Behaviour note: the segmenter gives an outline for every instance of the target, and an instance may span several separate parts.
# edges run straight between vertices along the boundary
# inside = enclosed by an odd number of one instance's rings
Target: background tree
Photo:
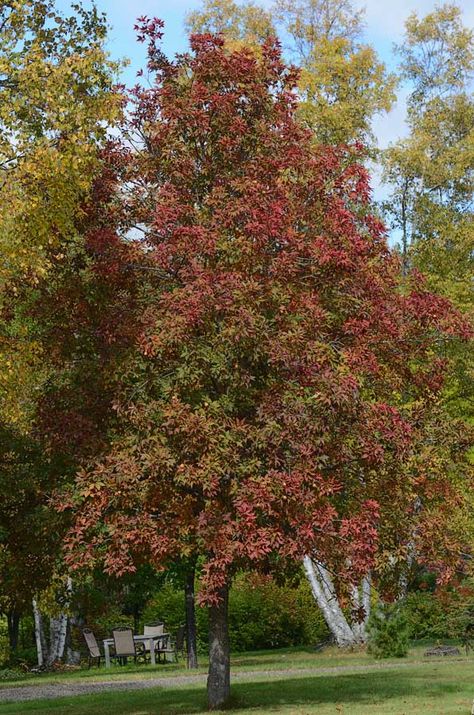
[[[73,508],[77,518],[68,538],[71,565],[91,567],[102,562],[109,573],[124,574],[145,561],[161,570],[178,557],[202,557],[202,601],[209,604],[210,656],[208,695],[210,708],[220,708],[229,698],[228,588],[237,568],[269,569],[314,553],[344,584],[357,583],[376,561],[381,512],[397,522],[400,541],[411,526],[407,504],[425,485],[401,467],[412,449],[413,425],[429,407],[429,396],[440,387],[444,365],[432,359],[433,340],[468,330],[446,301],[429,295],[419,283],[405,296],[397,291],[397,266],[386,246],[383,225],[368,213],[369,189],[365,170],[356,164],[350,149],[316,148],[311,134],[296,121],[295,73],[282,63],[279,49],[270,41],[262,46],[261,56],[247,50],[229,51],[223,38],[192,36],[190,53],[170,62],[159,50],[162,22],[141,18],[138,36],[149,41],[149,69],[156,79],[150,89],[138,88],[133,93],[135,106],[125,130],[124,152],[128,157],[126,218],[98,231],[110,261],[120,254],[118,237],[128,225],[140,228],[137,274],[142,274],[141,309],[129,315],[138,330],[136,348],[123,363],[116,401],[118,422],[111,426],[109,452],[91,468],[82,470],[71,494],[62,506]],[[405,409],[397,395],[407,391],[418,404],[417,411]],[[431,479],[451,490],[450,479],[435,471]]]
[[[226,0],[213,0],[204,3],[203,8],[188,15],[186,26],[189,31],[222,33],[228,43],[254,47],[258,41],[278,30],[291,58],[301,69],[298,87],[300,94],[299,117],[313,132],[317,141],[330,144],[358,141],[362,141],[373,148],[375,140],[370,126],[375,115],[389,111],[395,98],[395,77],[388,73],[372,48],[361,40],[363,32],[363,12],[355,10],[350,0],[301,0],[297,2],[277,0],[269,13],[252,3],[237,4]],[[276,17],[276,27],[272,22],[271,17]]]
[[[188,13],[185,23],[188,33],[202,33],[221,34],[230,48],[247,47],[252,48],[258,52],[262,43],[270,36],[276,34],[272,18],[272,13],[254,2],[237,3],[232,0],[203,0],[202,9]]]
[[[77,3],[69,17],[56,12],[53,0],[17,0],[2,3],[0,9],[0,241],[0,311],[8,301],[7,309],[17,314],[1,321],[0,344],[0,410],[4,418],[14,422],[21,421],[35,391],[33,387],[44,378],[43,361],[39,345],[29,338],[29,322],[21,319],[21,307],[15,297],[19,287],[26,283],[33,288],[45,278],[52,262],[65,260],[66,248],[78,240],[77,219],[97,167],[97,146],[103,140],[108,126],[118,115],[120,101],[112,89],[117,64],[109,61],[103,47],[106,30],[105,18],[94,8],[86,11]]]
[[[408,101],[408,137],[391,146],[385,153],[385,174],[393,193],[386,207],[388,215],[401,238],[401,249],[404,273],[416,267],[427,275],[430,288],[448,297],[463,311],[472,315],[472,283],[474,236],[474,219],[472,210],[474,143],[474,106],[471,83],[474,66],[474,33],[462,25],[460,8],[448,3],[421,19],[414,14],[407,20],[405,40],[399,48],[403,76],[410,82],[412,91]],[[472,361],[469,347],[455,345],[452,351],[456,358],[457,366],[446,394],[452,410],[464,415],[472,414]]]
[[[72,444],[77,447],[80,431],[74,432],[74,440],[62,455],[44,438],[38,423],[45,420],[46,406],[51,394],[51,383],[60,382],[65,366],[52,377],[60,346],[53,340],[48,347],[44,338],[57,316],[57,305],[52,305],[45,321],[47,304],[65,273],[74,272],[83,248],[84,205],[100,166],[99,153],[108,129],[119,115],[122,101],[113,86],[118,65],[109,60],[104,49],[106,22],[94,7],[89,11],[76,4],[68,17],[56,11],[53,0],[2,2],[0,12],[0,260],[0,422],[2,438],[0,485],[4,499],[0,518],[5,537],[1,569],[15,617],[26,612],[26,599],[50,589],[59,562],[64,524],[48,501],[53,490],[73,473]],[[48,416],[58,432],[63,428],[57,414]],[[17,490],[11,490],[11,479],[20,477]],[[60,654],[53,642],[50,657]],[[41,566],[38,560],[40,549],[43,554]],[[80,399],[70,385],[70,394]],[[63,631],[64,618],[58,620]],[[43,313],[38,307],[43,300]],[[72,399],[69,414],[73,412]]]
[[[30,612],[33,597],[39,592],[48,589],[61,543],[61,536],[64,532],[60,525],[64,519],[54,509],[47,505],[44,496],[58,481],[63,465],[50,459],[42,453],[40,445],[32,439],[4,429],[0,433],[0,611],[8,616],[10,650],[14,653],[18,645],[18,633],[21,617]]]
[[[357,141],[373,146],[375,140],[371,127],[374,116],[389,111],[395,99],[396,78],[387,72],[385,66],[378,58],[374,49],[362,41],[363,27],[363,11],[355,9],[350,0],[276,0],[275,9],[284,33],[291,37],[290,51],[296,62],[302,69],[299,84],[301,96],[300,115],[305,124],[311,128],[317,140],[324,143],[333,144]]]

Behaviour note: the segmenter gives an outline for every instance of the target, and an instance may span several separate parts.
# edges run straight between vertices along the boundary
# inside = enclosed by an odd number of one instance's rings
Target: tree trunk
[[[209,710],[217,710],[226,706],[230,698],[230,654],[228,624],[228,586],[224,586],[219,593],[220,600],[217,604],[209,607],[209,671],[207,683],[208,706]]]
[[[81,654],[79,650],[75,650],[73,646],[74,645],[72,636],[74,627],[82,629],[84,625],[83,617],[76,615],[69,617],[68,630],[66,641],[66,663],[69,665],[79,665],[81,660]]]
[[[187,660],[187,668],[198,668],[197,647],[197,637],[194,588],[195,584],[195,572],[194,568],[190,568],[185,577],[185,604],[186,626]]]
[[[140,629],[140,614],[141,616],[139,609],[137,605],[134,605],[133,610],[134,630],[135,633],[138,633]]]
[[[50,645],[48,657],[46,660],[46,664],[49,668],[56,662],[61,660],[64,654],[66,639],[68,622],[68,618],[66,614],[62,613],[57,617],[50,617]]]
[[[352,608],[355,613],[359,612],[361,607],[361,597],[360,590],[358,586],[352,586],[352,594],[351,596]],[[363,642],[363,637],[364,627],[363,623],[357,621],[350,625],[356,641]]]
[[[50,617],[49,622],[49,644],[45,634],[44,620],[37,603],[33,598],[33,608],[35,628],[35,634],[37,649],[39,666],[49,668],[62,659],[64,655],[68,630],[68,617],[67,612],[60,613],[58,617]],[[67,601],[65,605],[65,612],[67,610],[72,592],[72,580],[68,578],[66,587],[67,597]]]
[[[371,577],[370,573],[363,578],[359,587],[353,587],[352,596],[352,604],[354,612],[359,612],[362,608],[364,613],[363,620],[354,621],[351,625],[352,630],[356,638],[356,644],[362,644],[366,642],[368,637],[367,630],[368,621],[370,616]]]
[[[46,640],[44,633],[43,620],[36,601],[34,598],[32,603],[33,607],[34,620],[35,630],[35,636],[37,651],[38,666],[41,668],[43,667],[48,654]]]
[[[50,641],[48,658],[46,660],[46,664],[49,668],[56,662],[61,661],[64,655],[68,630],[68,622],[69,620],[67,612],[62,612],[58,617],[50,617]],[[72,579],[68,576],[66,588],[67,598],[65,605],[65,611],[67,611],[72,595]]]
[[[74,649],[73,636],[73,628],[76,627],[80,629],[84,628],[84,619],[82,615],[78,614],[72,614],[68,619],[66,640],[65,649],[65,657],[67,665],[79,665],[81,660],[81,655],[80,651]],[[73,591],[73,585],[71,577],[68,577],[67,583],[68,599],[68,605],[72,601]],[[138,632],[138,628],[136,628],[136,632]]]
[[[369,572],[362,581],[362,605],[364,609],[365,614],[364,619],[365,640],[367,640],[367,627],[370,616],[371,610],[371,575]]]
[[[363,622],[349,623],[339,603],[335,587],[330,574],[323,564],[306,556],[303,561],[306,574],[312,590],[313,595],[322,613],[328,627],[335,639],[336,643],[339,647],[352,647],[366,642],[367,636],[366,628],[370,610],[370,575],[364,578],[360,588],[353,587],[352,598],[354,611],[359,611],[363,606],[365,613]]]
[[[9,645],[11,651],[14,652],[17,650],[19,633],[20,615],[15,609],[11,609],[7,614],[8,633]]]

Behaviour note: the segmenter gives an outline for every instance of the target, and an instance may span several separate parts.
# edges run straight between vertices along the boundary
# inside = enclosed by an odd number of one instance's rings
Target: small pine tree
[[[369,637],[368,646],[368,651],[377,658],[400,657],[404,657],[408,654],[410,632],[408,620],[402,606],[398,603],[394,604],[379,604],[377,608],[373,610],[369,621],[368,628]]]

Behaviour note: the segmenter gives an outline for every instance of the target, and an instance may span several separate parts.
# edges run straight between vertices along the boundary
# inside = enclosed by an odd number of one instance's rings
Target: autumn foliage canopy
[[[128,345],[114,389],[114,417],[109,447],[80,473],[62,508],[73,508],[76,517],[67,539],[71,565],[104,563],[108,573],[123,574],[144,560],[162,568],[177,558],[201,557],[203,567],[202,599],[212,603],[238,567],[269,569],[312,552],[340,576],[354,581],[392,555],[394,564],[416,537],[420,558],[424,557],[424,534],[432,534],[443,511],[461,502],[451,475],[441,468],[444,437],[439,429],[436,450],[426,434],[437,427],[432,400],[443,384],[444,363],[439,357],[439,346],[451,336],[468,334],[465,325],[445,300],[427,293],[421,277],[415,276],[409,293],[398,288],[399,265],[387,248],[384,226],[370,211],[370,190],[366,170],[357,163],[358,146],[315,146],[312,136],[295,121],[297,72],[283,64],[277,43],[268,40],[259,56],[247,50],[230,51],[213,35],[193,35],[190,52],[169,62],[160,52],[161,22],[142,18],[137,31],[148,44],[151,86],[136,86],[121,142],[110,147],[103,157],[107,170],[97,183],[88,240],[93,263],[102,276],[126,275],[120,315]],[[446,531],[444,566],[453,565],[447,554],[454,538]],[[111,332],[117,324],[110,314]]]

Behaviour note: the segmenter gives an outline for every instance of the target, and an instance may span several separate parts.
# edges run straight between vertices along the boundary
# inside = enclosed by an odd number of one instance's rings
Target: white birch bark
[[[354,621],[351,626],[356,638],[356,642],[361,643],[361,644],[366,642],[368,637],[367,627],[370,614],[371,578],[370,573],[362,579],[361,584],[357,587],[353,586],[352,591],[352,604],[354,612],[363,609],[364,613],[363,621]]]
[[[354,587],[352,592],[353,608],[357,611],[363,606],[365,613],[363,622],[349,623],[339,603],[335,587],[329,572],[321,562],[313,561],[309,556],[305,556],[303,563],[308,580],[314,597],[322,613],[327,625],[334,637],[338,647],[348,647],[363,644],[367,639],[367,623],[370,611],[370,575],[364,578],[359,589]]]
[[[364,609],[365,617],[364,615],[365,638],[367,640],[367,627],[370,616],[371,608],[371,574],[369,573],[363,578],[362,583],[362,605]]]
[[[45,640],[44,635],[42,617],[35,599],[32,600],[34,620],[35,632],[35,636],[37,652],[38,667],[43,667],[45,660],[46,653],[44,651]]]
[[[64,652],[67,630],[68,618],[65,613],[61,613],[58,617],[50,617],[50,647],[46,665],[51,666],[56,662],[62,659]]]
[[[47,666],[52,666],[55,662],[59,661],[63,658],[65,649],[68,627],[68,617],[67,612],[63,612],[57,617],[50,617],[50,642],[49,655],[47,661]],[[72,594],[72,580],[68,576],[66,589],[68,598],[66,604],[66,611]]]
[[[351,596],[352,608],[354,612],[358,612],[361,607],[361,597],[360,590],[359,586],[354,586],[353,584],[351,591]],[[364,642],[364,623],[356,621],[350,625],[354,634],[355,641],[360,643]]]
[[[75,627],[82,629],[84,625],[84,620],[79,614],[72,614],[68,620],[68,626],[66,640],[66,663],[69,665],[79,665],[81,660],[81,655],[80,651],[73,648],[72,629]],[[68,578],[68,589],[72,596],[72,580]]]
[[[72,634],[72,629],[74,626],[79,627],[83,627],[83,620],[78,614],[71,614],[68,619],[65,649],[66,653],[65,656],[67,665],[80,665],[81,655],[80,651],[73,649]],[[70,602],[73,594],[73,585],[71,577],[68,577],[67,582],[67,589],[69,597],[67,602]]]
[[[315,563],[309,556],[305,556],[304,561],[304,568],[312,590],[315,599],[329,628],[334,636],[338,646],[345,647],[352,645],[354,640],[354,635],[338,604],[336,599],[332,597],[327,579],[323,578],[326,569],[321,565]]]
[[[49,618],[49,638],[47,640],[44,625],[44,618],[38,606],[36,599],[33,599],[33,609],[35,628],[35,635],[37,650],[39,667],[51,667],[55,662],[59,661],[63,658],[65,649],[68,629],[68,617],[67,612],[61,613],[57,616]],[[72,593],[72,581],[68,577],[66,589],[69,597],[68,602]]]

